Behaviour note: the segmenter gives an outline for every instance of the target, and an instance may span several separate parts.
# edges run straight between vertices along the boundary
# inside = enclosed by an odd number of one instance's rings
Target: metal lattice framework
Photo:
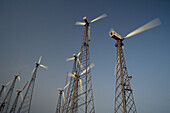
[[[117,40],[117,45],[116,43],[117,51],[117,56],[116,73],[116,77],[115,94],[115,102],[114,113],[137,113],[135,104],[133,95],[130,83],[130,78],[131,80],[132,76],[128,76],[127,68],[125,62],[125,60],[123,52],[123,45],[122,40]]]
[[[41,58],[42,57],[40,57],[38,62],[35,62],[36,66],[33,71],[33,74],[30,82],[27,89],[22,102],[21,101],[21,105],[20,105],[18,110],[17,113],[30,113],[31,104],[33,93],[34,87],[36,76],[37,70],[39,66],[40,66],[47,69],[47,67],[43,65],[40,64]]]
[[[9,113],[15,113],[18,101],[21,91],[18,92],[13,104],[11,109]]]
[[[5,85],[1,85],[0,95],[0,99],[3,91],[4,91]]]
[[[90,22],[88,22],[87,18],[85,17],[83,18],[85,22],[76,22],[77,25],[83,25],[85,26],[83,40],[82,42],[80,54],[78,62],[76,66],[77,56],[75,56],[73,67],[72,74],[74,74],[74,77],[71,77],[70,80],[70,84],[68,88],[67,93],[66,102],[64,106],[64,113],[95,113],[94,102],[92,85],[91,72],[91,68],[93,67],[90,63],[89,43],[90,39],[90,28],[89,24],[102,18],[107,16],[108,15],[104,14],[95,19]]]
[[[23,101],[23,97],[22,92],[25,88],[28,82],[27,82],[22,89],[22,90],[17,89],[17,91],[16,89],[17,95],[15,99],[11,109],[9,113],[15,113],[16,111],[17,103],[18,105],[19,96],[21,96],[21,100]]]
[[[4,90],[4,94],[5,96],[6,88],[13,80],[9,81],[8,83],[4,84],[1,85],[0,96],[1,99],[2,93]]]
[[[14,75],[15,77],[9,90],[2,103],[0,107],[0,113],[7,113],[8,111],[8,110],[10,103],[13,92],[17,78],[18,79],[20,80],[20,79],[19,75],[14,74],[16,75]]]
[[[116,75],[115,95],[114,112],[115,113],[137,113],[135,104],[132,89],[130,83],[130,81],[132,77],[128,75],[127,69],[123,52],[123,45],[122,41],[127,38],[131,37],[137,34],[142,32],[160,25],[161,23],[159,19],[160,18],[157,18],[137,29],[128,34],[127,36],[123,38],[112,29],[110,33],[111,38],[115,39],[117,41],[116,45],[117,49],[117,60],[115,73]]]
[[[29,113],[30,111],[31,104],[33,92],[35,81],[37,71],[38,65],[36,65],[36,67],[30,82],[26,91],[25,95],[23,99],[23,101],[22,101],[17,113]]]
[[[56,111],[56,113],[60,113],[62,109],[61,102],[62,95],[62,91],[60,91],[58,101]]]

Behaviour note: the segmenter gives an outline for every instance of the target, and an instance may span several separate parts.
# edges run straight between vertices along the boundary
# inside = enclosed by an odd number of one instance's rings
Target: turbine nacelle
[[[6,85],[2,84],[1,85],[2,87],[6,87]]]
[[[85,20],[86,25],[89,25],[89,23],[86,16],[84,17],[83,18],[84,22]]]
[[[37,62],[34,63],[38,66],[40,64]]]
[[[83,17],[83,20],[86,22],[77,22],[74,24],[79,25],[85,25],[83,26],[88,25],[89,25],[89,23],[92,23],[103,18],[107,16],[106,14],[102,14],[102,15],[96,18],[89,22],[88,22],[87,17]]]
[[[17,89],[16,92],[23,92],[21,90]]]
[[[60,88],[57,88],[59,89],[57,90],[62,92],[64,90]]]
[[[111,30],[109,34],[111,38],[114,38],[116,40],[123,40],[127,38],[131,37],[145,31],[151,29],[160,25],[161,25],[161,22],[159,18],[157,18],[149,22],[141,27],[140,27],[137,29],[128,34],[127,36],[123,38],[112,29]]]
[[[21,80],[20,75],[21,74],[15,74],[12,76],[16,77],[19,81]]]
[[[115,39],[116,40],[122,40],[122,38],[119,34],[114,31],[111,31],[110,33],[110,37]]]
[[[16,77],[16,76],[20,76],[16,74],[12,75]]]
[[[73,57],[77,58],[77,55],[75,54],[73,54]]]

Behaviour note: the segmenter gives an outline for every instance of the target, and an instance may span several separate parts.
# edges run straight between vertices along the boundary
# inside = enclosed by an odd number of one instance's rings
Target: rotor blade
[[[69,74],[67,75],[75,78],[75,75],[71,73],[67,73]]]
[[[77,58],[81,53],[80,51],[77,55]]]
[[[74,58],[75,57],[66,59],[66,61],[70,61],[76,59]]]
[[[7,86],[14,80],[12,80],[8,82],[5,86]]]
[[[77,59],[80,66],[82,69],[84,67],[81,63],[79,59]]]
[[[35,72],[36,68],[37,67],[35,67],[32,72],[33,74]]]
[[[150,22],[135,30],[127,35],[127,36],[123,39],[128,38],[142,32],[150,29],[158,26],[162,23],[161,22],[159,18],[157,18],[155,19]]]
[[[76,22],[75,25],[85,25],[85,23],[83,22]]]
[[[82,81],[83,80],[79,79],[80,86],[80,90],[82,94],[84,92],[83,89],[82,85]]]
[[[84,48],[77,54],[77,57],[83,52]]]
[[[63,96],[63,101],[65,104],[65,96],[64,92],[62,92]]]
[[[84,70],[80,75],[81,76],[82,75],[90,69],[94,67],[95,66],[92,62],[92,65],[91,63],[89,67],[86,67],[88,68]]]
[[[48,69],[48,66],[40,65],[42,67],[46,69]]]
[[[102,14],[102,15],[92,20],[90,23],[94,22],[107,16],[106,14]]]
[[[38,63],[39,64],[40,64],[42,56],[40,56]]]
[[[29,81],[27,81],[27,82],[24,86],[22,90],[23,91],[27,85]]]
[[[20,82],[21,79],[19,75],[17,78]]]
[[[123,44],[122,49],[124,49],[124,45]]]
[[[21,99],[23,102],[23,95],[21,91],[20,96],[21,94]]]
[[[65,86],[63,90],[65,90],[70,83],[69,81],[66,86]]]

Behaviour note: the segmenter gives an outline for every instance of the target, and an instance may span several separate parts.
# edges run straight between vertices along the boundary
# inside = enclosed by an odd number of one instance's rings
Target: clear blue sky
[[[13,74],[18,74],[22,69],[21,82],[17,82],[16,87],[20,89],[32,76],[31,72],[35,66],[34,62],[38,60],[40,55],[42,58],[42,64],[46,65],[50,68],[47,70],[39,68],[37,75],[31,109],[31,113],[54,113],[56,108],[58,96],[57,88],[61,88],[64,87],[67,72],[71,72],[73,62],[66,62],[65,59],[71,57],[73,53],[78,53],[80,50],[84,27],[74,25],[76,21],[82,21],[84,16],[91,20],[100,15],[106,13],[108,17],[91,24],[91,36],[90,49],[91,61],[96,65],[92,70],[92,78],[96,113],[113,113],[114,99],[115,79],[114,70],[116,58],[116,54],[115,41],[109,37],[108,33],[111,27],[112,28],[123,37],[132,31],[150,21],[158,17],[163,22],[161,26],[134,36],[124,41],[125,46],[124,51],[128,71],[129,75],[133,76],[131,83],[138,113],[170,113],[170,76],[169,71],[170,65],[170,57],[169,48],[170,39],[169,35],[170,25],[170,0],[87,0],[0,0],[0,80],[0,84],[3,84],[12,79],[13,79]]]

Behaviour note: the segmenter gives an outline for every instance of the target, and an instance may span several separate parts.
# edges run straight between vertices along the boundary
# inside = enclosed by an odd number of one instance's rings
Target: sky
[[[169,71],[170,65],[170,59],[169,46],[170,40],[169,36],[170,24],[170,17],[169,13],[170,9],[170,0],[85,0],[4,0],[0,0],[0,84],[4,84],[13,79],[12,75],[21,72],[21,81],[16,83],[15,89],[21,89],[27,81],[31,79],[32,73],[31,73],[35,66],[35,62],[42,56],[42,64],[48,66],[48,70],[41,68],[38,69],[31,108],[31,113],[54,113],[56,109],[57,101],[59,94],[56,88],[64,88],[67,72],[71,72],[73,63],[72,61],[66,62],[66,59],[71,57],[75,53],[77,54],[80,50],[81,44],[83,37],[84,27],[75,25],[75,21],[83,21],[83,17],[86,16],[89,21],[105,13],[108,15],[107,17],[95,22],[91,24],[90,58],[91,62],[95,64],[95,66],[92,70],[92,83],[95,109],[96,113],[113,113],[114,105],[114,101],[115,79],[114,70],[116,62],[116,53],[115,40],[109,37],[109,32],[112,27],[118,34],[124,37],[129,33],[155,18],[160,18],[162,25],[136,35],[128,39],[123,41],[124,45],[124,52],[128,73],[132,76],[131,85],[137,110],[138,113],[170,113],[170,87],[170,76]],[[14,90],[13,98],[17,95]],[[7,88],[8,91],[10,85]]]

